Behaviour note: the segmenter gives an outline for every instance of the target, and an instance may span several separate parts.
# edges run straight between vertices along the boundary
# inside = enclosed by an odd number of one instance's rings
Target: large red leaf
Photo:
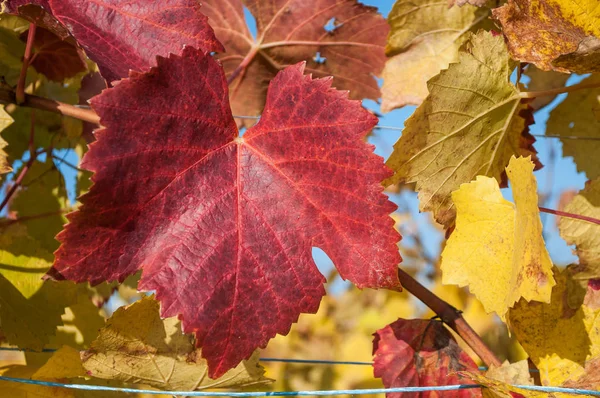
[[[200,3],[196,0],[150,0],[144,1],[112,0],[6,0],[7,11],[28,17],[35,9],[22,10],[18,7],[28,4],[39,5],[52,14],[57,21],[64,25],[86,51],[87,55],[97,63],[104,78],[110,82],[127,76],[129,70],[144,71],[154,64],[155,56],[181,52],[184,45],[192,46],[208,51],[220,51],[224,48],[215,37],[212,28],[208,25],[207,18],[200,11]]]
[[[222,68],[213,58],[189,47],[181,57],[158,58],[158,67],[144,74],[136,73],[92,99],[91,104],[101,118],[102,126],[81,165],[94,172],[92,189],[81,198],[82,208],[69,216],[70,223],[58,237],[63,244],[57,252],[52,277],[97,283],[106,280],[123,279],[142,267],[141,290],[156,290],[165,317],[180,314],[186,332],[195,332],[210,367],[210,377],[220,376],[278,333],[286,334],[301,312],[315,312],[324,293],[324,279],[313,263],[310,250],[314,245],[327,252],[342,275],[360,287],[400,288],[396,270],[400,259],[396,244],[399,238],[389,214],[395,207],[383,193],[380,181],[391,173],[363,138],[376,123],[376,118],[342,92],[330,88],[331,78],[316,80],[304,75],[302,63],[283,70],[271,83],[265,110],[259,123],[239,138],[228,102],[228,92]]]
[[[477,366],[473,361],[458,345],[441,321],[417,319],[412,320],[398,319],[397,321],[376,332],[374,342],[374,376],[382,379],[385,388],[428,386],[439,386],[463,384],[473,384],[470,380],[459,376],[454,372],[463,371],[478,372]],[[420,397],[445,397],[456,398],[481,397],[481,389],[464,389],[460,390],[439,392],[434,391],[417,393],[386,393],[387,398]]]
[[[380,97],[378,85],[374,77],[382,71],[386,58],[384,50],[389,28],[385,20],[375,8],[362,5],[355,0],[203,0],[203,12],[209,17],[209,21],[226,50],[220,57],[229,79],[241,63],[245,66],[230,85],[230,99],[234,115],[259,115],[264,106],[268,83],[278,71],[287,66],[302,61],[307,61],[307,70],[318,77],[333,75],[335,88],[350,90],[351,97],[359,99],[366,98],[376,99]],[[257,41],[252,37],[246,25],[243,10],[244,3],[257,21]]]

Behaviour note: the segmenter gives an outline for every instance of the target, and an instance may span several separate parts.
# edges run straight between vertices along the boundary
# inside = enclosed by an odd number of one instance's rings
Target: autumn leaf
[[[552,71],[544,71],[531,64],[526,69],[525,74],[530,80],[527,86],[529,92],[540,92],[565,87],[566,83],[570,76],[569,74]],[[556,97],[556,95],[543,95],[533,99],[530,104],[532,108],[536,111],[550,104]]]
[[[487,0],[448,0],[448,5],[451,6],[457,6],[461,7],[467,4],[468,4],[479,7],[483,7],[489,1]]]
[[[50,80],[60,82],[65,80],[87,70],[84,53],[73,43],[62,39],[50,31],[43,28],[37,28],[35,33],[33,45],[35,50],[31,64],[37,72],[43,74]],[[21,39],[26,43],[29,31],[26,31],[21,34]]]
[[[100,331],[97,339],[93,342],[91,347],[81,355],[83,367],[89,376],[132,383],[145,384],[168,390],[190,391],[211,388],[228,388],[269,383],[269,379],[263,377],[264,371],[258,363],[258,352],[252,355],[250,359],[230,370],[217,380],[207,378],[208,369],[206,360],[200,357],[201,350],[194,347],[191,336],[181,334],[181,323],[177,318],[160,319],[159,303],[151,297],[146,297],[126,308],[119,308]]]
[[[502,30],[508,42],[508,47],[512,57],[523,62],[532,63],[544,70],[555,70],[564,72],[587,73],[600,71],[600,25],[597,21],[600,17],[600,10],[597,0],[509,0],[507,4],[494,10],[493,15],[502,25]]]
[[[600,105],[600,87],[575,91],[568,94],[566,99],[559,104],[551,112],[547,124],[547,134],[562,136],[563,154],[572,157],[579,171],[585,172],[588,179],[594,179],[600,176],[600,166],[595,157],[600,150],[600,121],[596,117],[593,110]],[[600,74],[595,74],[583,80],[582,84],[600,84]],[[574,136],[578,139],[568,138]]]
[[[482,389],[482,394],[484,398],[513,398],[518,397],[520,398],[547,397],[547,393],[536,392],[514,387],[516,385],[535,385],[529,373],[529,368],[527,359],[512,364],[507,361],[498,367],[493,365],[483,374],[472,372],[459,372],[463,377],[471,379],[475,383],[485,386],[486,388]]]
[[[110,82],[128,76],[129,70],[144,71],[155,64],[155,56],[180,52],[183,46],[192,46],[208,51],[221,51],[223,46],[215,39],[213,29],[207,24],[207,19],[200,11],[200,3],[194,0],[172,0],[152,1],[141,4],[123,0],[101,0],[90,3],[82,3],[78,0],[5,0],[4,4],[7,12],[17,13],[25,18],[30,16],[21,9],[22,5],[31,4],[43,6],[58,21],[65,26],[77,41],[85,50],[88,56],[97,63],[104,78]],[[40,12],[34,8],[29,8],[35,12]]]
[[[268,82],[274,78],[277,72],[290,65],[303,61],[307,62],[306,71],[320,77],[332,75],[334,79],[333,86],[341,90],[350,90],[351,98],[379,99],[380,93],[374,76],[380,73],[385,62],[384,45],[389,28],[381,15],[377,13],[375,8],[362,5],[355,0],[325,0],[317,2],[307,2],[303,0],[204,0],[202,10],[208,17],[217,37],[224,45],[226,52],[218,56],[228,77],[232,82],[230,86],[230,102],[234,115],[259,115],[265,104]],[[246,25],[243,9],[244,4],[256,19],[257,29],[257,40],[253,38]]]
[[[74,394],[72,390],[63,388],[32,385],[24,383],[17,383],[10,381],[0,380],[0,391],[2,397],[19,398],[74,398]],[[32,377],[36,369],[30,366],[18,365],[0,367],[0,376],[6,377],[23,378],[28,379]]]
[[[490,14],[490,10],[469,5],[449,8],[447,2],[436,0],[398,0],[394,5],[388,17],[388,22],[391,28],[386,47],[386,53],[389,57],[382,74],[383,79],[381,111],[386,112],[410,104],[419,105],[428,95],[427,81],[436,75],[450,64],[457,61],[459,48],[470,37],[468,33],[484,26]]]
[[[376,332],[373,344],[374,365],[374,374],[376,378],[381,378],[386,388],[402,387],[439,386],[465,384],[470,384],[468,380],[455,373],[461,371],[467,371],[477,372],[477,366],[469,356],[460,349],[457,343],[441,321],[418,319],[409,320],[400,319]],[[444,392],[444,397],[481,397],[481,392],[479,388],[448,391]],[[398,398],[414,396],[414,393],[387,393],[386,398]]]
[[[512,157],[506,171],[513,188],[514,204],[503,199],[497,181],[491,177],[478,176],[475,181],[463,185],[451,195],[457,209],[456,228],[450,237],[442,253],[441,268],[443,275],[442,283],[469,287],[470,291],[480,300],[488,313],[495,312],[504,319],[507,310],[522,297],[528,301],[535,301],[549,302],[552,288],[555,284],[552,275],[552,264],[542,236],[542,225],[539,217],[537,189],[537,184],[532,172],[535,164],[528,158],[516,158]]]
[[[32,379],[43,380],[57,381],[87,376],[86,371],[82,365],[79,351],[69,346],[63,346],[58,350],[56,351],[44,365],[33,374]]]
[[[570,245],[576,245],[576,253],[579,258],[579,264],[574,268],[577,272],[577,277],[587,279],[600,278],[600,226],[589,222],[567,217],[561,217],[559,220],[559,228],[561,237]],[[600,178],[587,183],[584,190],[580,191],[564,209],[565,212],[576,214],[593,218],[600,219]]]
[[[159,66],[144,74],[136,73],[91,101],[105,129],[96,132],[97,139],[83,159],[82,166],[95,172],[91,191],[81,198],[81,210],[68,216],[70,223],[58,237],[61,242],[51,276],[79,281],[121,280],[143,267],[139,290],[156,290],[164,318],[180,314],[185,332],[195,332],[213,378],[222,375],[278,333],[286,334],[301,312],[315,312],[323,295],[323,279],[310,256],[313,245],[326,251],[343,277],[362,287],[398,289],[397,265],[400,260],[396,244],[399,238],[389,214],[395,207],[384,194],[380,181],[391,173],[363,139],[378,120],[343,93],[330,89],[331,79],[314,80],[304,75],[302,63],[284,70],[272,81],[265,110],[258,124],[239,137],[227,100],[228,96],[223,70],[213,58],[188,47],[181,57],[159,58]],[[191,73],[205,78],[185,79]],[[253,325],[240,329],[233,325]]]
[[[582,305],[575,309],[568,305],[568,287],[571,271],[567,269],[561,272],[555,268],[554,273],[557,284],[553,289],[550,303],[528,302],[521,300],[509,313],[509,319],[512,330],[523,347],[539,370],[542,384],[546,386],[565,386],[598,389],[600,385],[586,385],[585,381],[595,376],[600,378],[598,364],[600,360],[600,304],[598,291],[588,286]]]
[[[423,103],[406,122],[403,133],[386,164],[395,171],[394,176],[386,180],[384,184],[416,182],[421,211],[433,211],[436,221],[448,227],[454,223],[455,211],[450,194],[463,183],[469,182],[478,175],[492,177],[499,181],[511,156],[532,156],[535,163],[539,165],[532,144],[534,140],[528,133],[528,125],[532,122],[531,109],[521,101],[518,90],[509,80],[513,67],[502,38],[486,32],[480,32],[476,35],[472,35],[459,52],[459,62],[450,66],[428,82],[430,94]]]
[[[9,144],[0,136],[0,174],[5,174],[13,170],[9,163],[7,158],[8,156],[3,149]],[[0,107],[0,133],[13,123],[13,120],[9,114],[5,111],[3,107]]]
[[[41,278],[51,265],[46,259],[51,258],[51,253],[46,252],[37,241],[28,236],[24,225],[14,224],[2,230],[0,237],[0,320],[3,332],[9,342],[24,349],[41,350],[54,334],[58,325],[62,324],[61,317],[65,308],[77,301],[77,288],[71,283],[59,283],[51,281],[43,281]]]

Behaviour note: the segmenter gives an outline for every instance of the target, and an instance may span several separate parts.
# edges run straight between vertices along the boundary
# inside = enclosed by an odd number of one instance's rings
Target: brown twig
[[[595,224],[600,225],[600,219],[598,219],[582,215],[571,213],[561,211],[547,208],[543,207],[539,207],[539,211],[542,212],[568,218],[575,219],[588,222]]]
[[[398,275],[401,283],[404,289],[405,289],[419,299],[438,315],[442,321],[458,334],[467,344],[482,360],[488,366],[501,366],[501,362],[464,319],[461,314],[457,309],[441,299],[401,269],[398,269]]]
[[[32,61],[32,55],[33,45],[35,37],[36,31],[36,26],[34,23],[30,23],[29,28],[25,52],[19,78],[17,85],[15,99],[17,104],[23,104],[25,100],[25,87],[26,83],[27,71]]]
[[[19,105],[26,107],[48,111],[75,118],[84,121],[96,124],[100,124],[100,118],[92,109],[86,109],[53,100],[32,95],[25,94],[24,101]],[[17,104],[15,92],[4,88],[0,88],[0,103],[10,103]]]

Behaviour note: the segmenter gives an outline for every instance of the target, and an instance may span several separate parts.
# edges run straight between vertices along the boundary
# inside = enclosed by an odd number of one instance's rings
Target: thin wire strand
[[[78,384],[70,384],[37,380],[0,376],[0,381],[13,382],[34,385],[80,390],[120,392],[156,395],[188,396],[207,397],[255,397],[278,396],[333,396],[350,394],[351,395],[359,395],[389,393],[410,392],[449,391],[477,388],[484,387],[476,384],[453,385],[443,386],[408,387],[368,389],[298,391],[277,391],[273,392],[269,391],[253,392],[217,392],[195,391],[168,391],[127,388]],[[577,395],[583,395],[600,396],[600,391],[581,389],[577,389],[558,387],[535,386],[525,385],[512,385],[513,388],[546,393],[563,393]]]

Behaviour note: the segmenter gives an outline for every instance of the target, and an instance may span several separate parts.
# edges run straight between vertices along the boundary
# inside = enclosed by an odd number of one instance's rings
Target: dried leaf
[[[207,361],[201,358],[201,350],[194,347],[191,336],[181,334],[181,323],[177,318],[160,319],[159,303],[151,297],[146,297],[126,308],[119,308],[108,321],[89,350],[82,354],[82,363],[88,375],[99,378],[117,380],[129,383],[141,383],[168,390],[190,391],[211,388],[229,388],[268,383],[269,379],[263,377],[264,371],[258,363],[258,351],[245,361],[216,380],[209,379]]]
[[[457,217],[456,228],[450,237],[442,254],[441,268],[443,273],[442,283],[469,287],[469,289],[482,303],[487,312],[496,312],[503,320],[508,309],[522,297],[528,301],[532,300],[549,302],[552,288],[555,283],[552,276],[552,264],[542,236],[542,225],[539,217],[537,189],[537,184],[532,172],[534,165],[529,158],[516,158],[512,157],[506,172],[513,188],[514,204],[503,199],[497,181],[493,178],[478,176],[475,181],[463,185],[451,195],[457,209]]]
[[[502,38],[485,32],[472,36],[459,52],[459,62],[428,81],[430,95],[407,121],[401,138],[394,146],[394,151],[386,164],[395,171],[395,175],[386,180],[384,184],[416,182],[421,211],[433,211],[436,221],[448,227],[454,223],[455,211],[451,198],[451,192],[480,175],[492,177],[499,181],[511,156],[524,156],[533,155],[533,160],[538,164],[532,144],[534,140],[528,133],[528,126],[532,120],[530,109],[520,99],[518,89],[508,81],[513,68]]]
[[[533,63],[541,69],[566,72],[587,73],[600,71],[600,25],[597,21],[600,17],[600,10],[597,0],[509,0],[507,4],[493,11],[493,16],[501,23],[512,57],[523,62]]]
[[[469,384],[466,379],[455,373],[461,371],[468,371],[477,372],[477,366],[469,356],[461,350],[457,343],[441,321],[417,319],[410,320],[398,319],[397,321],[376,332],[373,344],[374,364],[374,374],[376,378],[381,378],[386,388],[402,387],[439,386],[462,384]],[[479,388],[448,391],[444,392],[444,397],[481,397],[481,392]],[[415,393],[386,393],[387,398],[415,397]]]
[[[419,105],[428,95],[427,81],[442,70],[447,69],[449,64],[457,61],[459,48],[469,37],[469,33],[482,27],[488,19],[491,11],[487,8],[480,9],[470,5],[449,8],[445,2],[437,0],[399,0],[394,5],[388,17],[388,22],[391,28],[386,47],[386,53],[390,58],[386,63],[382,75],[383,79],[381,111],[386,112],[410,104]]]
[[[490,366],[489,370],[483,374],[470,372],[461,372],[462,375],[488,388],[482,389],[483,397],[488,398],[513,398],[518,397],[520,398],[547,397],[547,393],[535,392],[514,387],[514,385],[534,385],[533,380],[530,376],[528,363],[527,359],[511,364],[506,361],[500,367]]]
[[[91,101],[105,129],[96,132],[97,139],[83,159],[82,166],[95,172],[91,190],[81,198],[80,210],[68,216],[70,222],[58,238],[62,242],[51,276],[79,281],[121,280],[143,267],[139,290],[156,290],[164,317],[180,315],[186,332],[195,332],[211,370],[210,377],[218,377],[268,342],[277,333],[286,334],[301,312],[315,312],[324,293],[323,280],[312,259],[313,245],[326,251],[342,275],[360,287],[398,288],[397,266],[400,260],[396,245],[399,238],[389,214],[395,207],[384,194],[380,181],[391,173],[363,139],[378,120],[356,102],[349,101],[344,93],[331,89],[331,79],[314,80],[303,74],[303,64],[287,68],[272,81],[265,111],[258,124],[239,137],[227,100],[228,94],[222,67],[211,57],[188,46],[181,57],[159,58],[159,66],[144,74],[136,73]],[[205,79],[186,79],[192,73]],[[233,325],[253,325],[240,329]]]

